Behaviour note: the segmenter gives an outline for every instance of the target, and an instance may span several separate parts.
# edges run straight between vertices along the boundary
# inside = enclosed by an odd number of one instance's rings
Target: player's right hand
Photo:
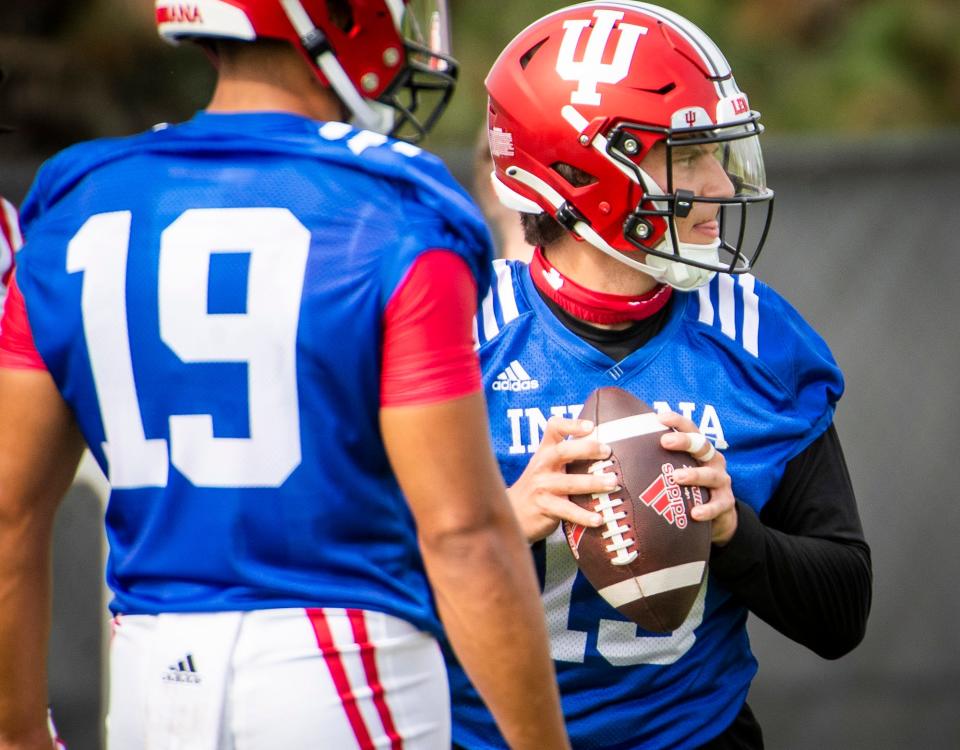
[[[602,520],[600,514],[583,509],[569,499],[570,495],[610,492],[616,485],[615,475],[607,473],[591,474],[567,474],[566,465],[573,461],[584,460],[594,461],[608,458],[611,453],[610,447],[588,437],[594,429],[593,423],[586,420],[551,417],[548,421],[541,443],[520,478],[506,491],[523,532],[530,544],[552,534],[562,519],[588,527],[600,527]]]

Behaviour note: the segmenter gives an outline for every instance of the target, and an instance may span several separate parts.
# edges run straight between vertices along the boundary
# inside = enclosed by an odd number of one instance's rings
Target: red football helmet
[[[767,188],[758,136],[762,131],[758,116],[736,84],[724,55],[700,29],[676,13],[646,3],[623,1],[588,2],[553,12],[522,31],[499,56],[485,81],[489,95],[488,131],[495,169],[491,177],[500,200],[513,209],[529,213],[547,212],[567,229],[613,257],[681,290],[705,284],[716,272],[743,273],[752,267],[765,241],[772,214],[773,192]],[[683,164],[707,154],[726,190],[698,193],[683,178]],[[677,224],[693,211],[708,216],[718,237],[710,244],[681,241]],[[643,161],[651,153],[665,164],[658,184]],[[583,173],[575,186],[556,169],[565,164]],[[746,211],[757,204],[763,209],[762,221],[748,224]]]
[[[455,87],[458,65],[449,55],[449,31],[445,0],[155,0],[158,31],[165,40],[176,42],[182,39],[221,38],[248,41],[261,37],[288,41],[306,58],[323,84],[331,87],[353,114],[357,126],[417,142],[428,132],[444,110]]]

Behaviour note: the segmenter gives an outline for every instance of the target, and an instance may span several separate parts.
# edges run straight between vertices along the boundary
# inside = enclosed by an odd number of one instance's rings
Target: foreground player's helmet
[[[526,28],[504,50],[487,76],[489,139],[495,167],[492,178],[500,200],[512,209],[535,214],[545,211],[572,232],[613,257],[681,290],[704,285],[717,272],[742,273],[749,270],[762,249],[771,220],[773,192],[767,188],[758,136],[762,131],[759,118],[735,83],[728,63],[716,45],[696,26],[675,13],[650,4],[622,0],[618,2],[587,2],[554,12]],[[680,162],[692,151],[715,155],[726,172],[731,189],[726,195],[699,195],[674,184]],[[675,222],[706,202],[719,208],[720,238],[709,244],[681,242]],[[660,143],[666,154],[666,183],[662,188],[639,164]],[[760,213],[759,221],[747,222],[748,208]],[[572,182],[560,173],[578,175]]]
[[[456,62],[449,56],[449,34],[446,0],[155,0],[159,34],[168,41],[209,38],[249,41],[259,38],[279,39],[291,43],[311,65],[320,81],[332,89],[351,112],[357,126],[418,142],[439,118],[452,95],[458,70]]]

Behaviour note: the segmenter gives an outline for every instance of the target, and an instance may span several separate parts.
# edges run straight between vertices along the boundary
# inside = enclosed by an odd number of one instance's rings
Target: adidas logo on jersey
[[[188,653],[185,658],[169,666],[162,679],[167,682],[194,684],[198,684],[202,681],[194,663],[192,654]]]
[[[492,385],[492,389],[496,391],[508,391],[517,392],[535,390],[539,388],[539,382],[528,374],[517,360],[513,360],[507,368],[497,376],[497,378]]]

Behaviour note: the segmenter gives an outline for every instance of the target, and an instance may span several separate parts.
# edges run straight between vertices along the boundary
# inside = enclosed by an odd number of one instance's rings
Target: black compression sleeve
[[[849,476],[836,429],[832,426],[788,464],[778,489],[758,515],[744,503],[737,501],[738,529],[727,546],[713,548],[709,565],[714,576],[754,613],[777,630],[825,658],[838,658],[851,650],[862,640],[870,607],[872,580],[870,550],[865,540]]]

